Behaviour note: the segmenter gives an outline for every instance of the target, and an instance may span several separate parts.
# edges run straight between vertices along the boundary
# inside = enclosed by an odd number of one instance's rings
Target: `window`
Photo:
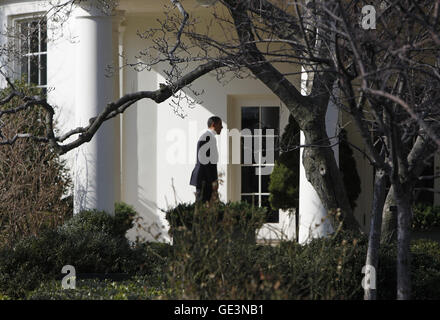
[[[19,34],[18,44],[20,55],[20,61],[18,71],[28,84],[33,84],[42,88],[46,88],[47,82],[47,27],[46,20],[37,18],[18,20],[16,22],[17,30]]]
[[[265,207],[269,209],[266,222],[275,223],[279,223],[279,215],[278,210],[271,210],[269,202],[269,192],[268,188],[269,182],[269,178],[274,166],[274,161],[278,159],[279,149],[279,118],[280,114],[279,107],[241,107],[241,126],[242,130],[241,144],[241,199],[260,207]]]

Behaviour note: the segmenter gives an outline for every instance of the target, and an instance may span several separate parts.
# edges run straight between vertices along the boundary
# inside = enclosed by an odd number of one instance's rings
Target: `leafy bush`
[[[213,202],[207,204],[200,202],[191,204],[183,203],[167,211],[166,216],[170,226],[169,232],[172,237],[174,242],[185,241],[187,245],[193,245],[202,238],[206,236],[210,238],[222,239],[222,241],[247,240],[255,243],[255,231],[263,225],[266,214],[266,209],[252,206],[246,202],[227,202],[229,203]],[[199,228],[201,224],[205,228]]]
[[[117,237],[125,237],[126,231],[133,227],[133,221],[136,215],[136,212],[133,207],[123,203],[116,203],[114,215],[109,214],[104,211],[90,210],[83,211],[75,215],[62,226],[61,226],[60,231],[73,234],[81,232],[102,232]]]
[[[219,222],[214,214],[206,215],[201,219],[192,221],[190,231],[185,227],[184,222],[180,225],[184,232],[188,232],[186,240],[179,243],[170,262],[169,282],[172,294],[169,298],[178,299],[336,299],[363,299],[363,290],[361,283],[364,276],[362,269],[365,263],[368,240],[365,235],[340,231],[327,238],[314,239],[305,245],[283,240],[277,246],[257,245],[255,243],[235,241],[229,238],[232,234],[226,234],[222,237],[217,236],[211,225]],[[432,283],[440,283],[440,249],[438,244],[426,241],[412,241],[412,258],[413,299],[438,299],[440,295],[440,286],[433,286]],[[396,299],[396,243],[381,246],[377,276],[378,299]],[[191,214],[192,206],[183,204],[180,209]],[[214,205],[210,210],[216,210]]]
[[[413,230],[429,230],[434,227],[440,227],[440,206],[432,206],[424,204],[418,204],[413,207]]]
[[[288,124],[284,130],[280,143],[280,150],[282,151],[275,165],[271,175],[268,188],[270,193],[269,200],[272,208],[288,210],[289,209],[298,208],[299,194],[299,148],[294,148],[299,145],[300,131],[299,127],[292,115],[290,115]]]
[[[58,226],[71,216],[73,203],[71,197],[66,197],[71,187],[71,180],[65,162],[52,150],[50,145],[45,143],[38,143],[32,140],[24,139],[19,139],[12,145],[6,145],[0,146],[0,244],[17,242],[20,238],[32,235],[37,235],[41,230]],[[17,133],[29,133],[42,136],[46,129],[44,120],[46,115],[44,108],[27,108],[16,114],[3,114],[2,119],[2,124],[0,128],[0,134],[5,138],[10,139]],[[41,95],[41,89],[29,86],[24,82],[17,81],[15,85],[17,89],[28,95]],[[20,97],[16,97],[4,105],[0,106],[1,109],[15,108],[24,103]],[[6,96],[11,89],[0,90],[0,96]]]
[[[160,297],[166,293],[166,289],[162,287],[154,287],[142,277],[137,277],[128,281],[116,282],[108,280],[103,281],[93,280],[76,280],[76,289],[62,289],[60,281],[51,281],[43,283],[36,289],[28,293],[26,298],[30,300],[142,300],[148,300]]]
[[[104,212],[92,211],[83,212],[76,215],[63,226],[56,230],[45,230],[38,236],[31,236],[23,239],[13,246],[3,247],[0,251],[0,292],[12,297],[23,297],[27,291],[34,289],[43,281],[60,278],[63,265],[73,265],[78,273],[111,273],[146,274],[163,273],[164,259],[161,260],[161,255],[167,251],[165,245],[150,245],[146,244],[132,248],[127,239],[123,236],[131,224],[134,211],[126,206],[122,205],[116,207],[114,216],[109,215]],[[155,252],[158,247],[163,251]],[[115,225],[122,220],[122,225]]]
[[[350,299],[362,297],[361,281],[362,277],[361,269],[364,262],[364,247],[359,245],[360,241],[354,238],[350,241],[339,238],[313,240],[310,244],[302,246],[294,242],[283,241],[277,246],[258,245],[245,242],[237,242],[233,245],[219,244],[216,238],[204,236],[199,243],[189,246],[180,246],[171,264],[170,283],[174,295],[169,298],[176,299],[327,299]]]

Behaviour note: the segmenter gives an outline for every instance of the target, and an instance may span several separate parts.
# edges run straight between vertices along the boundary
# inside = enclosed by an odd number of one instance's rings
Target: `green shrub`
[[[413,283],[412,294],[415,299],[440,299],[440,244],[437,242],[424,239],[413,241],[411,246],[412,258],[412,273],[411,275]]]
[[[37,237],[31,237],[23,239],[12,248],[5,248],[0,251],[0,290],[9,296],[16,297],[23,296],[26,292],[45,280],[59,278],[61,274],[61,270],[64,265],[73,265],[78,273],[106,273],[125,272],[127,266],[131,267],[130,263],[131,251],[127,242],[102,232],[81,231],[77,233],[66,233],[48,230]]]
[[[127,206],[118,206],[114,216],[98,211],[90,211],[79,213],[57,230],[46,230],[38,236],[33,236],[23,239],[13,246],[7,246],[0,249],[0,292],[12,297],[23,297],[26,292],[33,289],[43,281],[60,278],[63,265],[73,265],[78,273],[118,273],[159,275],[163,272],[166,256],[166,245],[153,245],[145,244],[131,247],[127,239],[123,236],[131,224],[134,211]]]
[[[434,227],[440,227],[440,206],[432,206],[424,204],[418,204],[413,207],[413,226],[412,224],[414,230],[429,230]]]
[[[270,193],[269,200],[272,208],[288,210],[289,209],[298,208],[299,194],[299,157],[300,153],[298,148],[294,149],[300,144],[300,130],[298,125],[292,115],[290,115],[288,124],[284,130],[280,143],[280,150],[281,152],[279,158],[275,163],[274,169],[271,174],[268,188]]]
[[[174,240],[187,238],[188,243],[194,243],[207,232],[207,236],[221,237],[223,235],[229,233],[234,236],[242,236],[251,240],[255,241],[255,231],[263,225],[266,214],[266,209],[255,207],[245,202],[233,202],[223,203],[219,202],[207,204],[199,202],[194,204],[183,203],[167,211],[166,216],[170,226],[169,232]],[[205,228],[199,228],[201,224]]]
[[[365,263],[368,241],[367,236],[344,231],[327,238],[314,239],[304,246],[290,241],[282,241],[276,246],[254,244],[247,242],[240,242],[216,237],[210,230],[210,222],[208,217],[201,222],[193,223],[191,233],[199,235],[191,238],[192,244],[185,243],[179,246],[170,263],[169,284],[173,290],[169,298],[178,299],[335,299],[363,299],[363,290],[361,283],[364,276],[362,269]],[[434,242],[417,240],[412,242],[411,248],[412,256],[412,268],[411,272],[413,291],[413,299],[438,299],[440,295],[440,286],[434,285],[440,283],[440,245]],[[377,277],[378,299],[396,299],[396,243],[381,245]]]
[[[133,222],[136,215],[136,212],[133,207],[123,203],[116,203],[114,215],[110,215],[104,211],[90,210],[83,211],[75,215],[63,225],[60,229],[63,232],[72,234],[85,231],[94,232],[102,232],[117,237],[125,237],[126,232],[133,227]]]
[[[207,235],[191,246],[180,246],[170,266],[171,270],[169,282],[174,296],[169,297],[175,299],[281,299],[360,299],[362,295],[361,281],[362,277],[361,269],[364,262],[365,245],[360,246],[360,240],[353,238],[346,240],[342,238],[320,239],[313,240],[310,244],[302,246],[294,242],[283,241],[278,246],[260,245],[253,244],[246,242],[236,242],[232,245],[219,244],[214,237],[209,237]]]
[[[435,284],[440,284],[440,245],[434,241],[423,239],[411,241],[411,270],[412,292],[412,299],[420,300],[435,299],[440,299],[440,286]],[[378,299],[384,299],[389,300],[396,299],[396,295],[397,275],[396,270],[397,244],[395,243],[381,245],[378,275]]]
[[[30,300],[148,300],[160,297],[166,293],[166,289],[161,287],[155,287],[150,285],[150,283],[140,276],[128,281],[116,282],[108,280],[101,281],[95,280],[76,280],[76,289],[62,289],[60,281],[51,281],[43,283],[36,289],[28,293],[26,298]]]

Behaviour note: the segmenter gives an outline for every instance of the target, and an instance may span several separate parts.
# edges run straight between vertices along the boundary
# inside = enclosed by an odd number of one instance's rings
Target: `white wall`
[[[176,114],[170,104],[170,99],[158,105],[150,100],[143,100],[128,109],[122,117],[121,134],[122,147],[121,162],[121,178],[120,199],[134,206],[146,223],[143,228],[151,227],[147,239],[169,240],[165,215],[162,211],[178,202],[194,202],[194,187],[189,185],[190,174],[195,163],[196,153],[196,143],[201,131],[206,130],[206,120],[213,115],[220,116],[223,120],[224,130],[217,140],[220,154],[219,172],[224,174],[224,183],[220,187],[220,198],[224,201],[229,200],[227,193],[227,185],[235,182],[227,180],[227,129],[231,128],[228,124],[228,109],[238,107],[231,101],[242,100],[257,95],[278,100],[263,84],[255,80],[235,80],[223,86],[217,82],[214,75],[206,75],[194,83],[194,89],[205,92],[202,96],[195,97],[187,90],[189,96],[200,101],[193,108],[182,100],[182,107],[187,116],[183,119]],[[62,29],[55,29],[63,35],[48,44],[48,86],[54,89],[49,92],[49,101],[59,106],[59,126],[63,131],[72,128],[72,120],[75,115],[75,67],[76,20],[72,16],[70,22],[65,24]],[[126,27],[122,43],[125,54],[131,64],[137,62],[136,57],[148,44],[136,35],[137,31],[143,31],[155,24],[157,15],[132,14],[126,13]],[[122,94],[144,90],[154,90],[159,88],[159,84],[165,82],[159,65],[155,70],[138,72],[129,67],[124,68]],[[45,9],[33,1],[0,6],[0,22],[3,26],[10,14],[25,14]],[[128,236],[133,239],[138,235],[132,229]],[[119,176],[119,169],[116,167],[114,174]],[[295,78],[295,82],[299,84],[299,79]],[[72,157],[70,152],[65,157]],[[115,96],[119,93],[115,88]],[[357,207],[365,208],[364,204]],[[117,138],[114,143],[119,143]]]

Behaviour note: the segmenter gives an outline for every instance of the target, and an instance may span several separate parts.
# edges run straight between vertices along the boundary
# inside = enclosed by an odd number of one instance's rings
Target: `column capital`
[[[80,2],[77,6],[77,14],[76,18],[104,17],[112,17],[119,14],[118,13],[119,10],[116,10],[117,5],[117,1],[113,0],[109,0],[104,2],[97,0],[86,0]]]

